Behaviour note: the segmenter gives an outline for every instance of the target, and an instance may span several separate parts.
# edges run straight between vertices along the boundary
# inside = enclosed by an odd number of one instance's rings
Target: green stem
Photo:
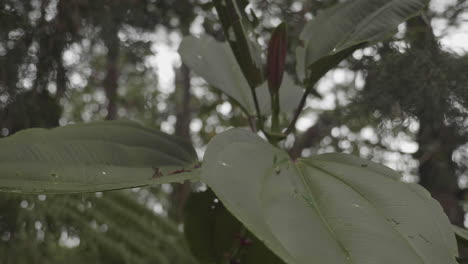
[[[287,135],[289,135],[294,129],[300,115],[305,105],[307,97],[311,92],[313,88],[313,85],[309,85],[311,84],[307,85],[306,84],[307,88],[306,91],[304,93],[296,110],[295,111],[293,118],[291,122],[287,128],[284,134]]]
[[[257,117],[256,123],[258,128],[259,128],[262,132],[264,128],[263,125],[263,119],[261,114],[261,110],[260,109],[257,95],[255,89],[255,87],[251,88],[251,90],[254,103],[256,111]]]
[[[257,125],[258,122],[257,121],[255,117],[249,116],[248,115],[248,119],[249,125],[251,129],[254,133],[258,132]]]
[[[274,133],[280,133],[279,114],[280,112],[279,97],[278,93],[271,93],[271,98],[272,116],[272,120],[271,131]]]

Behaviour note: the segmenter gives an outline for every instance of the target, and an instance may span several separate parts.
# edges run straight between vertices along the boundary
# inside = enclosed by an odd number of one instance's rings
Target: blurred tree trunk
[[[175,134],[180,137],[190,140],[190,131],[191,113],[190,100],[191,96],[190,87],[190,71],[186,65],[182,64],[182,65],[176,74],[176,95],[177,109],[175,129]]]
[[[175,129],[175,135],[176,135],[190,141],[190,133],[191,111],[190,101],[191,97],[190,86],[190,71],[186,65],[182,64],[181,68],[176,72],[175,87],[177,109]],[[168,215],[177,222],[181,222],[183,218],[183,212],[185,204],[191,192],[191,186],[190,182],[186,182],[182,184],[175,183],[173,185],[173,191],[170,198],[172,207]]]
[[[420,147],[415,157],[420,161],[419,170],[420,184],[426,188],[432,195],[435,199],[439,201],[452,223],[463,227],[464,215],[463,211],[459,204],[457,197],[459,191],[458,184],[458,180],[455,171],[455,164],[452,159],[452,155],[458,145],[456,138],[455,129],[451,129],[444,120],[444,113],[437,111],[433,105],[428,104],[420,113],[418,117],[420,123],[420,127],[417,137],[417,141]],[[425,21],[423,17],[419,16],[409,20],[407,24],[407,36],[412,49],[419,50],[426,49],[436,56],[440,49],[430,24]],[[429,72],[427,78],[427,88],[425,93],[420,96],[428,98],[427,102],[434,102],[429,98],[438,94],[432,91],[439,87],[431,87],[431,72]]]
[[[68,17],[68,12],[66,12],[75,6],[72,5],[76,4],[69,1],[59,1],[57,5],[57,13],[54,26],[61,37],[60,38],[59,48],[52,53],[55,58],[56,68],[56,85],[57,89],[56,94],[56,98],[59,99],[63,97],[66,91],[67,85],[67,72],[62,59],[64,50],[67,44],[65,39],[66,37],[67,30],[75,34],[78,30],[78,22],[70,23],[70,20],[73,21],[73,18]],[[79,16],[79,12],[75,12],[74,16]]]
[[[452,142],[453,136],[450,128],[443,124],[442,120],[434,122],[434,120],[424,118],[420,118],[420,130],[417,136],[417,141],[419,145],[419,150],[417,154],[420,163],[419,168],[420,184],[430,191],[433,197],[440,202],[451,222],[456,225],[463,226],[464,216],[463,210],[459,205],[457,195],[459,191],[455,169],[455,164],[452,159],[452,154],[456,149],[456,145]]]
[[[118,24],[111,21],[107,28],[105,34],[108,35],[104,38],[105,44],[108,50],[106,60],[106,76],[103,82],[103,86],[105,90],[106,96],[108,100],[106,120],[112,120],[116,119],[117,115],[117,94],[119,74],[118,66],[119,52]]]

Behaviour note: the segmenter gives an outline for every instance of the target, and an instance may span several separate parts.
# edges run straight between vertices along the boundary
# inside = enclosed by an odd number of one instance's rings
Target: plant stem
[[[272,122],[271,131],[274,133],[278,133],[280,132],[279,119],[280,108],[279,101],[279,95],[276,93],[271,93],[271,97],[272,115]]]
[[[254,56],[259,55],[251,53],[249,46],[249,40],[243,24],[243,15],[241,14],[243,6],[240,1],[232,0],[225,1],[217,0],[213,0],[214,7],[215,7],[228,42],[235,57],[240,67],[242,72],[246,79],[251,91],[257,117],[256,124],[254,127],[249,119],[251,126],[255,132],[259,129],[259,130],[263,131],[263,120],[260,109],[258,100],[255,89],[259,85],[263,82],[263,74],[261,68],[256,65]],[[230,32],[232,32],[236,35],[234,39],[229,39]]]
[[[255,89],[255,87],[251,87],[251,90],[254,103],[256,111],[257,117],[256,123],[261,131],[263,131],[263,119],[261,114],[261,110],[260,109],[257,95]]]
[[[307,96],[311,93],[317,96],[321,96],[317,92],[313,93],[315,84],[331,69],[337,65],[343,60],[352,54],[356,50],[368,44],[367,42],[362,42],[339,52],[335,54],[326,56],[320,59],[313,64],[308,67],[310,74],[304,84],[306,89],[300,102],[298,107],[295,112],[293,119],[285,132],[286,135],[290,134],[294,129],[297,121],[303,109],[306,102]],[[317,65],[322,65],[319,67],[315,66]],[[309,68],[312,67],[313,69]]]
[[[307,96],[309,95],[313,88],[313,85],[309,85],[305,92],[304,93],[298,106],[296,110],[295,111],[293,118],[291,122],[284,133],[286,135],[290,134],[295,128],[295,126],[300,115],[303,109],[306,102]]]
[[[248,118],[249,125],[251,129],[255,134],[258,131],[257,126],[257,119],[256,121],[255,117],[250,116],[249,118],[248,116]]]

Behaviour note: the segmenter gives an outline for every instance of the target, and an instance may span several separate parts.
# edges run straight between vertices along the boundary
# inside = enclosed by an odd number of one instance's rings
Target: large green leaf
[[[224,30],[228,42],[246,79],[252,89],[263,83],[263,69],[261,57],[262,51],[256,40],[256,35],[252,26],[252,24],[246,13],[246,8],[249,2],[245,0],[214,0],[213,2]]]
[[[255,114],[255,107],[250,87],[240,68],[232,51],[228,44],[217,42],[212,36],[204,35],[199,38],[192,36],[185,37],[179,47],[179,53],[183,62],[195,72],[216,88],[220,90],[233,99],[251,115]]]
[[[233,129],[214,138],[207,149],[202,170],[202,180],[210,186],[228,209],[287,263],[301,264],[318,263],[336,264],[351,263],[367,264],[414,263],[456,263],[457,247],[451,226],[440,205],[430,197],[429,193],[418,185],[401,182],[398,174],[390,169],[350,155],[342,154],[325,154],[306,159],[290,160],[286,153],[270,145],[254,134],[244,130]]]
[[[209,83],[220,90],[233,99],[251,115],[255,115],[255,107],[251,90],[248,83],[241,70],[228,44],[224,43],[218,42],[211,37],[206,35],[199,38],[192,36],[185,37],[182,42],[179,48],[179,52],[183,62],[191,68],[195,72],[202,77]],[[303,92],[301,88],[297,86],[289,75],[285,74],[280,90],[280,104],[282,112],[291,112],[297,107]],[[270,97],[267,84],[266,82],[255,89],[257,94],[262,115],[271,114]]]
[[[85,192],[125,188],[154,184],[181,181],[194,177],[197,160],[196,154],[192,146],[183,140],[129,121],[104,121],[85,124],[73,125],[48,130],[37,128],[21,131],[9,137],[0,139],[0,190],[5,191],[33,193],[76,192]]]
[[[428,3],[428,0],[349,0],[324,11],[306,25],[300,37],[304,45],[297,49],[297,70],[299,78],[303,80],[308,77],[307,69],[319,61],[323,57],[332,55],[353,47],[358,48],[361,43],[367,42],[372,43],[392,34],[398,25],[416,14]]]

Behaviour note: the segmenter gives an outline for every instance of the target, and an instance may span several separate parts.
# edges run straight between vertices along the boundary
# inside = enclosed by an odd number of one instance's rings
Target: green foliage
[[[261,55],[261,49],[256,40],[252,22],[247,15],[245,11],[249,2],[245,0],[214,0],[213,3],[216,8],[228,42],[235,57],[240,66],[241,70],[247,81],[251,89],[254,89],[263,82],[264,79]],[[253,12],[249,14],[255,18],[255,14]]]
[[[95,194],[75,195],[50,195],[39,198],[31,195],[25,196],[6,194],[1,195],[2,208],[7,208],[8,203],[12,207],[16,207],[16,211],[8,210],[9,214],[4,212],[0,221],[3,238],[0,243],[0,250],[2,263],[9,264],[44,263],[108,263],[119,264],[142,263],[154,263],[155,259],[159,263],[195,263],[177,226],[163,216],[157,215],[141,203],[135,201],[134,195],[127,191],[118,191]],[[79,239],[79,245],[69,246],[64,245],[61,238],[64,234],[70,238]],[[26,206],[17,206],[20,202]]]
[[[428,0],[358,0],[356,1],[346,1],[322,12],[317,17],[307,24],[301,34],[300,38],[303,42],[303,46],[297,48],[296,52],[297,66],[297,72],[299,79],[304,80],[309,78],[309,70],[313,75],[317,68],[321,68],[320,59],[327,56],[338,55],[341,51],[352,49],[357,50],[360,43],[373,43],[391,35],[399,24],[411,17],[427,5]]]
[[[36,94],[35,92],[29,91],[17,95],[14,100],[3,109],[0,108],[0,120],[4,120],[3,126],[9,129],[9,133],[13,133],[20,130],[32,127],[46,127],[48,128],[58,126],[58,121],[62,111],[58,103],[47,93]]]
[[[255,107],[249,86],[236,61],[232,52],[226,44],[217,42],[210,36],[203,36],[199,38],[189,36],[184,38],[179,49],[183,62],[212,85],[222,91],[240,105],[248,115],[255,115]],[[302,88],[296,85],[290,76],[285,74],[279,91],[280,95],[280,108],[282,112],[292,112],[297,106],[303,93]],[[260,109],[262,114],[267,115],[271,114],[270,98],[268,90],[268,84],[265,82],[256,89]]]
[[[179,54],[181,55],[182,61],[194,71],[205,79],[209,83],[223,92],[234,100],[245,110],[247,114],[252,115],[256,113],[254,102],[251,96],[251,90],[247,81],[242,73],[241,69],[228,44],[217,42],[213,37],[204,35],[199,38],[191,36],[185,37],[179,48]]]
[[[464,75],[458,74],[468,66],[467,58],[461,58],[445,52],[434,52],[434,50],[407,50],[403,53],[398,52],[395,47],[384,50],[385,55],[380,61],[366,60],[369,65],[369,69],[367,73],[367,81],[363,91],[356,100],[356,104],[367,105],[370,111],[378,110],[385,118],[391,118],[407,116],[414,117],[419,117],[423,120],[433,118],[438,119],[442,118],[442,113],[445,113],[445,119],[451,123],[467,114],[460,108],[466,106],[468,99],[464,88],[468,83],[468,78]]]
[[[133,122],[121,121],[105,121],[64,127],[48,130],[36,128],[22,131],[0,141],[1,149],[0,182],[3,191],[37,193],[50,192],[85,192],[126,188],[154,184],[173,182],[179,182],[191,178],[190,173],[197,165],[197,157],[193,148],[183,140],[151,129],[145,128]]]
[[[240,222],[232,215],[227,210],[217,198],[211,190],[198,193],[193,193],[186,204],[186,210],[184,222],[184,227],[185,235],[193,253],[202,263],[228,263],[237,262],[249,264],[260,263],[282,264],[283,262],[274,254],[266,248],[262,242],[258,240],[255,236],[247,232]]]
[[[252,133],[238,129],[233,129],[214,138],[209,145],[204,160],[202,171],[202,180],[210,186],[228,209],[235,215],[272,250],[288,263],[346,263],[350,261],[360,263],[456,263],[457,247],[451,226],[440,205],[430,197],[429,193],[418,185],[402,183],[398,174],[390,169],[350,155],[342,154],[332,154],[320,155],[308,159],[290,160],[285,152],[275,148]],[[242,153],[249,153],[248,157]]]
[[[253,132],[263,133],[271,142],[266,142],[254,133],[236,129],[220,134],[209,143],[201,170],[194,148],[183,140],[130,122],[100,122],[62,127],[51,130],[33,129],[22,131],[0,141],[0,190],[26,193],[89,192],[200,179],[215,191],[222,205],[212,192],[194,193],[186,205],[185,233],[193,254],[203,263],[288,263],[292,264],[321,263],[454,263],[458,253],[453,231],[439,204],[423,189],[417,185],[402,183],[398,174],[390,169],[350,155],[330,154],[292,160],[286,152],[274,146],[292,131],[308,96],[319,79],[357,49],[380,40],[392,33],[399,24],[415,14],[428,3],[424,0],[365,0],[347,1],[321,13],[306,25],[300,37],[301,45],[296,51],[297,74],[305,91],[287,75],[282,78],[287,57],[285,30],[280,40],[281,55],[277,60],[279,67],[269,71],[271,98],[263,75],[262,52],[253,29],[259,22],[254,13],[246,14],[247,1],[213,1],[228,43],[222,43],[209,36],[184,38],[179,49],[183,62],[239,106],[247,117]],[[52,216],[71,233],[80,231],[96,240],[96,248],[113,263],[194,263],[176,227],[149,213],[133,200],[117,193],[105,194],[109,197],[84,201],[65,199],[47,205],[57,214]],[[121,31],[129,24],[141,29],[151,28],[154,23],[147,23],[150,18],[158,20],[149,4],[133,10],[133,16],[127,16],[131,2],[118,1],[127,8],[85,1],[76,6],[92,29],[100,28],[102,42],[107,49],[105,86],[107,99],[115,104]],[[40,60],[45,69],[38,81],[55,69],[64,78],[63,63],[58,63],[68,40],[59,39],[54,63]],[[279,108],[285,113],[297,109],[287,129],[282,131]],[[108,225],[106,236],[99,236],[91,223]],[[149,46],[135,47],[134,54],[147,54]],[[128,62],[141,63],[132,52],[127,52]],[[80,38],[75,30],[68,28],[62,32]],[[264,129],[270,116],[271,130]],[[90,9],[96,9],[106,15],[91,13]],[[38,92],[46,87],[38,83]],[[156,223],[158,229],[147,230]],[[111,256],[116,249],[119,255]]]
[[[463,228],[453,225],[452,227],[455,234],[456,234],[457,240],[461,242],[463,244],[467,245],[468,243],[468,230],[464,228]]]

